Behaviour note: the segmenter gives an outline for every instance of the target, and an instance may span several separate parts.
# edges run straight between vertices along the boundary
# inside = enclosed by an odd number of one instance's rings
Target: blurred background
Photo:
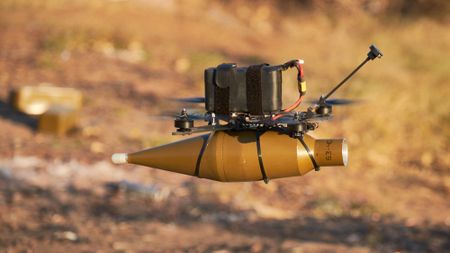
[[[250,1],[104,0],[1,0],[0,9],[0,252],[362,252],[450,252],[450,98],[450,2],[443,0],[422,1],[391,0],[368,1],[327,0]],[[327,91],[364,59],[371,43],[376,44],[385,55],[382,59],[371,62],[333,96],[361,100],[353,106],[334,108],[335,120],[322,123],[314,135],[320,137],[344,137],[348,139],[350,154],[348,167],[326,168],[302,177],[274,180],[269,183],[220,183],[132,165],[113,166],[108,159],[113,152],[130,152],[180,139],[171,135],[173,122],[157,116],[164,112],[177,111],[183,106],[169,97],[203,96],[203,69],[225,62],[235,62],[241,65],[263,63],[280,64],[295,58],[304,58],[309,99],[315,99]],[[43,84],[75,88],[83,92],[83,105],[76,130],[61,136],[42,133],[36,129],[37,118],[18,112],[8,102],[10,91],[26,86],[38,86]],[[296,99],[295,71],[284,76],[284,101],[287,106]]]

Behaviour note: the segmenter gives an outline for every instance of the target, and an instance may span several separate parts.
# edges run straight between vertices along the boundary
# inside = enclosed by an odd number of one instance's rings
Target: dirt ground
[[[387,4],[365,6],[334,3],[330,8],[312,0],[306,4],[288,0],[285,6],[269,1],[257,1],[252,4],[229,1],[163,1],[147,0],[111,1],[5,0],[0,2],[0,252],[431,252],[450,252],[450,122],[449,111],[450,49],[449,18],[430,5],[425,14],[401,12]],[[338,81],[363,59],[371,42],[375,42],[385,53],[385,58],[367,65],[338,96],[361,100],[355,106],[335,108],[336,117],[332,122],[322,123],[314,136],[346,137],[350,146],[350,165],[346,168],[327,168],[301,177],[274,180],[269,183],[219,183],[132,165],[117,166],[108,161],[112,153],[134,151],[180,139],[171,135],[173,122],[159,115],[177,112],[183,105],[169,98],[202,95],[203,69],[225,62],[248,64],[266,62],[277,64],[295,58],[304,57],[309,99],[316,98]],[[80,89],[84,96],[83,109],[78,128],[62,138],[36,132],[37,118],[19,113],[7,103],[9,91],[24,85],[40,85],[44,83]],[[286,73],[283,97],[286,105],[295,98],[295,73]]]

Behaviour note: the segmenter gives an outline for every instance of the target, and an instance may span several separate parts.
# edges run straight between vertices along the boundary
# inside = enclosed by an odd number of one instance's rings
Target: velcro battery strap
[[[220,114],[225,115],[229,114],[229,97],[230,89],[229,87],[223,88],[215,87],[214,92],[214,111],[216,114]]]
[[[250,114],[257,115],[263,115],[262,97],[261,74],[261,68],[267,64],[262,64],[260,65],[253,65],[248,67],[246,74],[246,89],[247,107]]]
[[[225,63],[217,66],[214,77],[214,81],[216,86],[214,90],[214,109],[215,113],[219,114],[223,114],[225,115],[229,114],[230,86],[236,84],[236,79],[235,74],[236,64],[232,63]]]

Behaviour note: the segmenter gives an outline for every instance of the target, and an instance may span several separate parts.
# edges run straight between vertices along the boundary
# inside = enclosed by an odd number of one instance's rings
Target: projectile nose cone
[[[112,155],[111,159],[114,164],[126,164],[128,161],[128,154],[124,153],[116,153]]]

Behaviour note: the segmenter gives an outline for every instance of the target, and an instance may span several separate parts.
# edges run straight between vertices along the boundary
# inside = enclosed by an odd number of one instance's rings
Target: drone
[[[348,147],[345,139],[316,139],[307,133],[316,130],[320,121],[331,119],[333,105],[349,103],[347,100],[329,99],[332,95],[369,61],[383,57],[382,53],[375,45],[371,45],[365,59],[346,77],[325,95],[321,96],[316,102],[303,111],[295,110],[303,102],[306,92],[306,82],[304,78],[303,59],[292,60],[280,65],[261,64],[244,67],[239,67],[233,63],[224,63],[204,71],[205,97],[199,97],[178,99],[180,102],[203,103],[206,111],[205,115],[191,114],[184,107],[174,120],[175,130],[172,135],[190,135],[198,133],[207,133],[172,143],[131,153],[117,153],[112,156],[112,161],[117,164],[132,163],[202,178],[225,182],[257,181],[262,180],[267,184],[270,179],[303,175],[312,170],[318,171],[321,166],[346,166],[348,159]],[[292,68],[297,69],[298,99],[290,106],[282,110],[282,72]],[[194,127],[194,120],[204,120],[207,124]]]
[[[202,117],[197,114],[190,115],[184,107],[174,121],[175,130],[172,135],[188,135],[193,133],[223,131],[227,130],[236,131],[250,130],[255,131],[263,131],[272,130],[285,133],[293,137],[297,137],[314,130],[318,127],[318,121],[332,119],[332,105],[350,103],[350,101],[341,99],[329,99],[334,93],[368,62],[384,55],[375,45],[371,45],[367,54],[367,58],[339,83],[325,95],[320,96],[316,103],[308,107],[306,111],[294,111],[304,100],[306,92],[306,83],[304,79],[303,60],[292,60],[280,65],[271,66],[267,64],[263,64],[246,67],[238,67],[233,63],[225,63],[213,68],[205,69],[205,97],[198,97],[177,99],[181,102],[198,103],[205,103],[206,112]],[[282,72],[292,68],[297,68],[297,79],[299,96],[295,103],[285,109],[281,109],[282,103],[281,91],[282,81]],[[207,125],[195,127],[194,120],[206,120]]]

